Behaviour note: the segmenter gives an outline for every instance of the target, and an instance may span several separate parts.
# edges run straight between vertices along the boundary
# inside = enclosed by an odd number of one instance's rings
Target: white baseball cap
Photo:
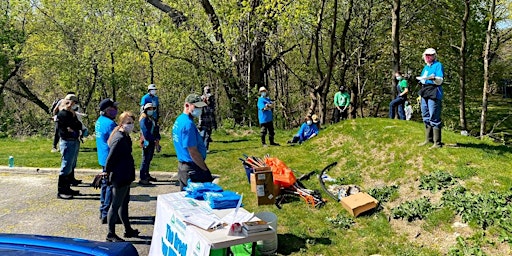
[[[434,55],[436,54],[436,50],[433,48],[428,48],[424,51],[423,55],[428,55],[426,54],[430,55]]]
[[[259,88],[259,92],[266,91],[268,90],[263,86]]]
[[[155,84],[151,84],[148,86],[148,90],[157,90],[156,85]]]

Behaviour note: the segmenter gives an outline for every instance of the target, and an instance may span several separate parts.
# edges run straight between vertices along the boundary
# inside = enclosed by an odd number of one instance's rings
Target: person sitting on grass
[[[305,119],[305,121],[301,126],[297,134],[293,136],[292,140],[288,141],[288,144],[292,144],[297,143],[301,144],[305,141],[314,137],[318,135],[319,131],[319,127],[318,126],[319,122],[319,118],[315,113],[312,117],[308,116]]]

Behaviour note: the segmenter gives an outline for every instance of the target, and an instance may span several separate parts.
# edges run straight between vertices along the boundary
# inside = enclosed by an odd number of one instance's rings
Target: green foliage
[[[354,225],[355,223],[354,219],[343,214],[338,214],[334,217],[327,217],[326,220],[329,224],[331,226],[338,229],[348,229]]]
[[[392,209],[391,211],[393,218],[398,219],[398,218],[405,219],[410,222],[419,219],[423,219],[427,217],[436,207],[432,205],[429,198],[424,197],[419,199],[405,202],[398,206]]]
[[[484,256],[486,255],[478,244],[474,244],[474,242],[479,240],[473,239],[464,239],[463,237],[459,236],[457,238],[457,245],[449,249],[448,255],[451,256],[464,256],[469,255],[480,256]]]
[[[455,182],[454,178],[450,173],[439,170],[427,175],[422,175],[420,178],[420,183],[419,188],[422,189],[426,190],[430,190],[433,192],[437,192],[438,190],[446,188],[454,184],[455,184]]]
[[[443,206],[449,207],[455,211],[461,217],[464,222],[474,223],[484,229],[495,224],[505,216],[512,216],[512,207],[509,205],[512,200],[512,192],[500,193],[495,191],[491,191],[487,193],[474,193],[461,186],[457,186],[444,192],[441,201]]]
[[[399,186],[397,185],[393,185],[389,186],[386,186],[378,188],[373,188],[367,191],[367,193],[379,201],[381,204],[389,201],[392,197],[396,197],[397,195]]]

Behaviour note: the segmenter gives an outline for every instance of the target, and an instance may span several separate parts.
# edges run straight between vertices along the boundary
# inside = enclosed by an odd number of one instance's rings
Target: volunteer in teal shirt
[[[421,99],[421,108],[422,118],[425,125],[425,141],[419,144],[422,146],[432,142],[434,143],[432,147],[437,148],[442,146],[441,137],[441,133],[442,123],[441,116],[443,92],[442,84],[444,80],[444,67],[437,59],[437,55],[436,50],[432,48],[427,48],[423,54],[423,58],[426,64],[421,72],[421,76],[416,78],[422,83],[422,87],[419,92]]]
[[[268,96],[267,88],[263,87],[259,87],[259,92],[261,96],[258,99],[257,105],[258,109],[258,117],[261,130],[260,129],[261,142],[263,146],[267,146],[265,139],[268,130],[270,145],[279,146],[279,144],[274,141],[275,132],[273,124],[273,112],[274,104]]]
[[[184,111],[176,120],[173,125],[173,143],[179,163],[178,164],[178,177],[181,191],[188,183],[188,179],[192,182],[210,182],[214,180],[205,162],[207,150],[194,122],[193,123],[193,118],[198,118],[201,116],[202,108],[207,106],[197,94],[191,94],[187,96],[184,105]]]

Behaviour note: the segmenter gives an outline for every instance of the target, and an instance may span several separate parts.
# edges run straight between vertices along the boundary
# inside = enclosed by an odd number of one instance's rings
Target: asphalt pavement
[[[80,191],[80,195],[71,200],[57,199],[57,191],[58,169],[20,168],[0,167],[0,233],[16,233],[46,235],[79,238],[104,242],[109,229],[106,224],[101,224],[99,217],[99,190],[89,186],[94,176],[102,170],[86,170],[76,169],[76,179],[83,179],[83,184],[72,188]],[[130,221],[133,227],[141,232],[139,237],[126,239],[135,246],[140,255],[148,255],[152,237],[156,206],[157,195],[180,191],[175,181],[175,173],[165,172],[150,172],[155,177],[159,180],[150,186],[139,186],[135,181],[132,185],[129,209]],[[117,224],[116,233],[122,237],[124,230],[123,224]]]

